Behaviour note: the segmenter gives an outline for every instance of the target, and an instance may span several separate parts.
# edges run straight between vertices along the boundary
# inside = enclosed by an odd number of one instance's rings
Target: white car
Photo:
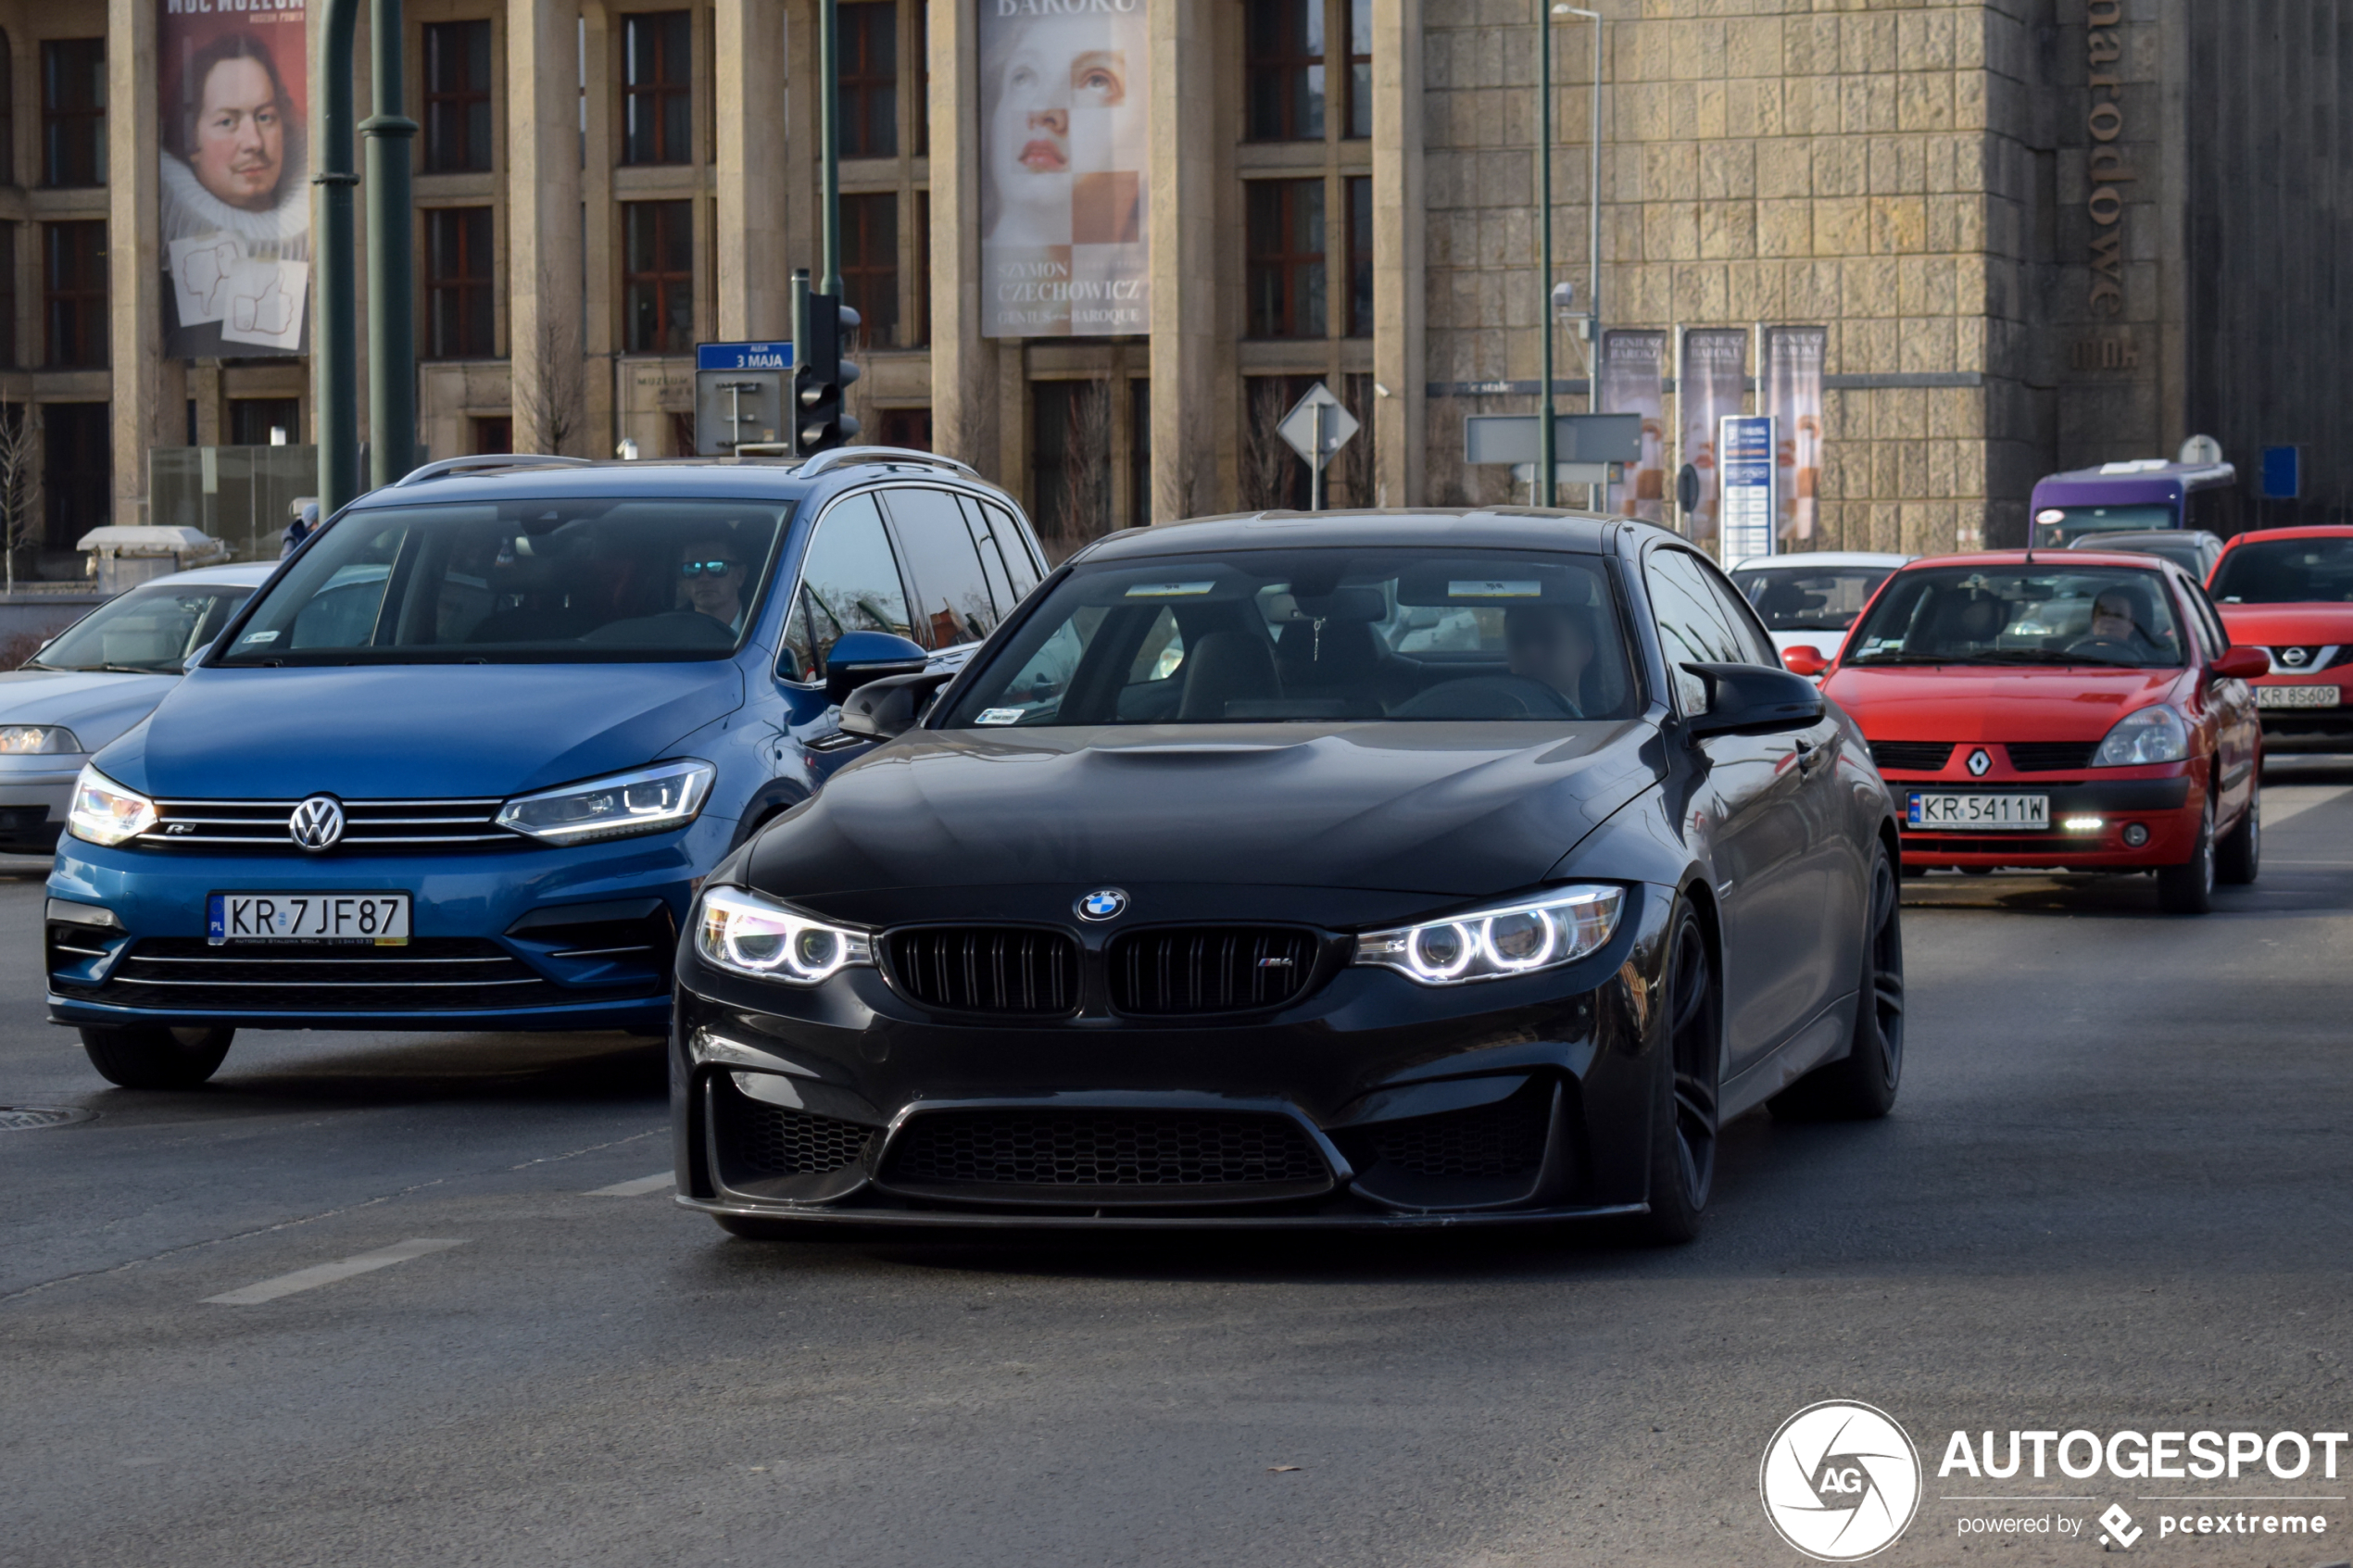
[[[1850,626],[1882,582],[1895,571],[1916,558],[1905,554],[1865,552],[1802,552],[1784,555],[1750,557],[1730,564],[1727,571],[1761,618],[1779,653],[1802,645],[1815,646],[1826,659],[1835,658]]]
[[[188,656],[212,640],[245,599],[276,570],[277,560],[200,568],[153,580],[107,601],[50,640],[20,669],[0,674],[0,853],[45,855],[53,851],[69,808],[73,783],[87,758],[145,719],[179,678]]]

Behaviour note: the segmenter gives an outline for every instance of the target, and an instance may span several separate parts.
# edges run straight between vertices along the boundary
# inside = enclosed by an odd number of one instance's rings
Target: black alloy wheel
[[[1695,1238],[1711,1189],[1716,1160],[1721,1038],[1721,1000],[1707,937],[1695,910],[1680,904],[1671,930],[1667,971],[1663,991],[1666,1005],[1665,1034],[1652,1134],[1648,1214],[1642,1230],[1655,1242],[1681,1243]]]
[[[2208,796],[2191,858],[2180,865],[2158,868],[2158,907],[2165,912],[2176,914],[2205,914],[2210,910],[2216,880],[2215,809],[2212,794]]]
[[[2239,822],[2216,848],[2216,877],[2219,884],[2246,886],[2256,882],[2259,873],[2260,847],[2261,787],[2259,777],[2251,784],[2248,802]]]
[[[1868,1120],[1885,1116],[1894,1105],[1901,1081],[1905,1039],[1906,997],[1899,890],[1887,851],[1882,847],[1875,854],[1866,909],[1864,953],[1855,1025],[1847,1055],[1812,1073],[1768,1102],[1775,1120]]]
[[[117,1027],[84,1025],[79,1031],[88,1058],[101,1075],[119,1086],[134,1089],[170,1090],[195,1088],[210,1078],[225,1058],[235,1035],[232,1028],[143,1026]]]

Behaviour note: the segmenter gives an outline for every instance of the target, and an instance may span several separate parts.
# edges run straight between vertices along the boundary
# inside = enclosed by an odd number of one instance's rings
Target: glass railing
[[[149,450],[150,521],[156,525],[194,527],[229,546],[233,560],[275,559],[283,531],[292,519],[290,503],[318,492],[318,454],[315,445],[155,447]]]

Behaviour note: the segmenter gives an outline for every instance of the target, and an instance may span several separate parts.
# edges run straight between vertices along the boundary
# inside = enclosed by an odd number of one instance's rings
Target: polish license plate
[[[208,899],[208,941],[214,946],[246,942],[391,946],[406,946],[409,936],[410,897],[403,893],[350,894],[280,892],[212,894]]]
[[[2256,690],[2258,708],[2262,709],[2310,709],[2334,708],[2340,705],[2341,688],[2336,685],[2312,685],[2298,684],[2258,686]]]
[[[1937,794],[1913,793],[1908,797],[1906,825],[1915,829],[1941,831],[2040,831],[2050,828],[2047,795]]]

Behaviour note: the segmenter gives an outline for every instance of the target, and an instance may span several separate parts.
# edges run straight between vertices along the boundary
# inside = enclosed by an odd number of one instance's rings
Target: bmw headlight
[[[874,963],[870,932],[820,921],[758,894],[741,888],[719,887],[704,891],[695,919],[695,948],[704,962],[728,972],[799,985],[814,985],[849,965]]]
[[[79,753],[84,749],[70,731],[53,725],[0,725],[0,755],[52,755]]]
[[[67,825],[73,835],[101,846],[118,845],[148,830],[158,821],[154,801],[117,784],[92,765],[85,764],[76,779]]]
[[[682,827],[695,819],[709,795],[716,771],[710,763],[683,759],[515,798],[502,808],[496,820],[499,826],[555,843],[580,843]]]
[[[2183,721],[2170,708],[2154,705],[2131,713],[2116,723],[2102,742],[2092,764],[2096,767],[2127,766],[2183,761],[2189,754],[2189,735]]]
[[[1623,889],[1609,886],[1581,885],[1405,927],[1365,933],[1358,935],[1353,962],[1390,968],[1424,985],[1443,985],[1514,976],[1565,965],[1598,950],[1614,934],[1623,907]]]

